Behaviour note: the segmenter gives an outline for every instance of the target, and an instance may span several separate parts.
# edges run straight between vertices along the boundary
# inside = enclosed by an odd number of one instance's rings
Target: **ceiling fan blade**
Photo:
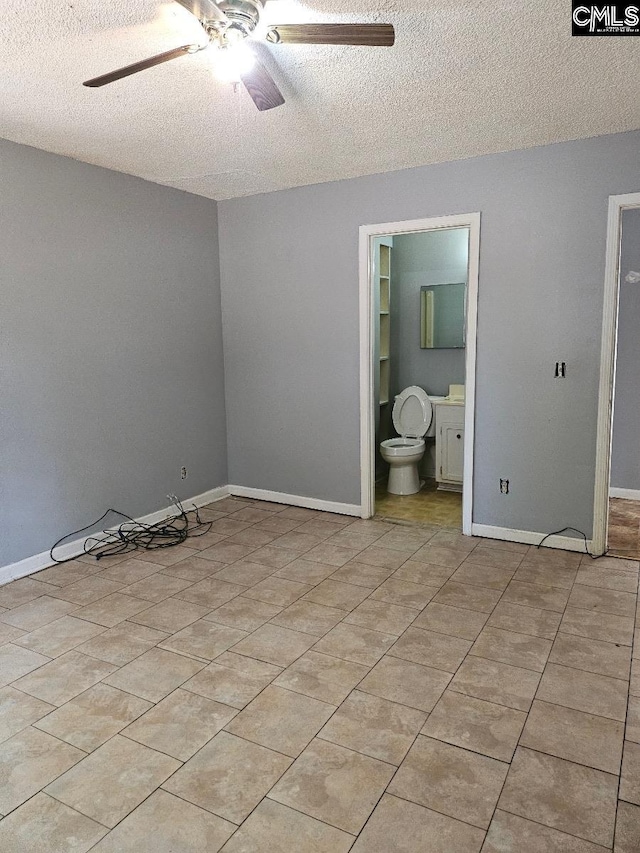
[[[255,64],[251,70],[240,75],[242,82],[247,90],[254,103],[259,111],[264,111],[269,110],[284,104],[285,101],[273,78],[263,65],[256,59]]]
[[[168,61],[179,57],[183,55],[201,49],[196,45],[185,45],[154,56],[142,61],[127,66],[106,74],[96,77],[84,82],[83,85],[89,87],[99,87],[110,83]]]
[[[273,43],[351,45],[374,46],[393,46],[395,42],[395,31],[393,25],[389,24],[292,24],[290,25],[276,25],[272,27],[267,35],[267,40]]]
[[[181,5],[195,16],[199,20],[226,22],[228,20],[227,17],[212,0],[175,0]]]

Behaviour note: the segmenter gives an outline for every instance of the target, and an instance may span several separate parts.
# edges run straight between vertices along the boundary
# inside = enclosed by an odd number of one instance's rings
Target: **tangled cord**
[[[144,524],[117,510],[110,508],[98,519],[85,527],[65,535],[54,544],[50,551],[50,558],[53,563],[60,564],[68,562],[77,558],[57,559],[54,555],[54,550],[67,540],[95,527],[111,513],[125,519],[117,528],[106,528],[99,534],[87,537],[83,546],[84,553],[98,559],[140,549],[151,550],[170,547],[184,542],[190,537],[203,535],[210,530],[212,522],[203,522],[196,507],[187,511],[177,496],[167,495],[178,510],[177,514],[154,524]],[[194,519],[189,518],[194,514]]]

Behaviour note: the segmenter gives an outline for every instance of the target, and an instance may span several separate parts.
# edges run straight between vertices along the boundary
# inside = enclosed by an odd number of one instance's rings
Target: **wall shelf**
[[[383,244],[379,248],[379,274],[378,278],[379,296],[379,338],[378,342],[380,377],[379,390],[379,405],[387,405],[390,395],[390,365],[389,361],[391,337],[390,332],[390,285],[391,263],[391,247]]]

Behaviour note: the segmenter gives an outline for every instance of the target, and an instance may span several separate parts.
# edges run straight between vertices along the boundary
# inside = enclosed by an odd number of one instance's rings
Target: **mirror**
[[[421,287],[420,298],[421,335],[420,348],[434,349],[439,348],[465,348],[465,338],[466,283],[439,284]]]

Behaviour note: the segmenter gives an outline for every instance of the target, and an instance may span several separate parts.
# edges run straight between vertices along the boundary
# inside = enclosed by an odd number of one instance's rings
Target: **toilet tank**
[[[431,423],[424,437],[427,438],[435,436],[436,428],[436,411],[434,406],[433,413]],[[428,395],[431,402],[434,404],[438,402],[441,402],[447,398],[443,396],[432,395]]]

